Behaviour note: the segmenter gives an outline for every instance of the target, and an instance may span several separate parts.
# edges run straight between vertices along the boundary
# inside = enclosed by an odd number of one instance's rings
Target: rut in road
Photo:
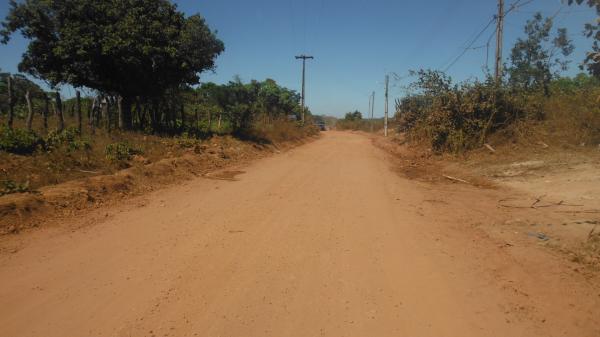
[[[550,275],[540,292],[554,297],[542,298],[534,293],[523,296],[510,285],[526,285],[536,280],[524,266],[515,265],[495,247],[474,244],[468,218],[483,215],[475,210],[453,210],[442,216],[424,207],[423,202],[436,196],[426,185],[405,179],[393,173],[384,153],[374,147],[366,136],[329,131],[320,140],[249,166],[235,181],[202,178],[157,192],[119,208],[101,222],[75,231],[40,230],[33,235],[26,248],[0,260],[0,336],[413,336],[599,336],[598,321],[591,310],[598,304],[564,276]],[[510,275],[512,283],[500,283],[501,275]],[[564,293],[559,286],[570,285]]]

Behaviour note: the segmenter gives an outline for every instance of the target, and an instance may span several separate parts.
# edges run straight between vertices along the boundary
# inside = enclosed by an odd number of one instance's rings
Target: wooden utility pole
[[[369,114],[370,114],[370,131],[373,132],[374,125],[373,127],[374,119],[374,110],[375,96],[375,92],[373,91],[370,97],[370,100],[371,102]]]
[[[314,59],[314,56],[301,55],[294,58],[298,59],[302,59],[303,63],[302,70],[302,90],[301,103],[302,107],[301,116],[301,122],[303,126],[305,122],[305,69],[306,59]]]
[[[499,83],[502,78],[503,68],[502,59],[503,39],[504,17],[505,16],[504,9],[504,0],[498,0],[498,7],[496,37],[495,77],[496,82]]]
[[[370,115],[372,104],[372,95],[369,95],[369,103],[368,107],[367,116],[371,116]],[[369,121],[371,129],[371,133],[373,129],[372,124],[372,119],[369,120]]]
[[[384,134],[386,138],[388,135],[388,97],[389,79],[389,75],[386,75],[385,80],[385,94],[384,121]]]

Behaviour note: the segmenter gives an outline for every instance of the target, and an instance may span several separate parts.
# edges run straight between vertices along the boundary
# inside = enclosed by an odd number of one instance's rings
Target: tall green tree
[[[593,38],[592,50],[588,52],[586,57],[583,63],[583,67],[587,68],[589,73],[597,78],[600,78],[600,7],[600,0],[568,0],[569,5],[578,4],[585,4],[590,7],[595,8],[597,16],[599,16],[594,23],[586,23],[584,27],[584,34],[589,38]]]
[[[2,25],[1,35],[3,43],[8,43],[12,34],[19,30],[30,42],[18,69],[48,82],[53,86],[68,84],[77,87],[88,87],[107,94],[121,96],[126,128],[131,126],[131,103],[134,98],[148,99],[163,95],[167,90],[198,83],[200,72],[214,68],[215,58],[225,49],[223,44],[210,29],[200,15],[185,16],[169,0],[71,0],[67,1],[45,0],[29,0],[22,2],[10,0],[10,10]]]
[[[524,30],[526,37],[517,39],[516,43],[512,49],[510,57],[511,64],[508,70],[510,84],[525,90],[536,89],[542,90],[548,95],[549,86],[553,78],[557,76],[560,71],[566,70],[569,62],[566,58],[573,52],[574,48],[572,42],[568,39],[566,29],[562,28],[557,30],[556,36],[552,39],[551,32],[553,25],[552,19],[543,17],[540,13],[536,13],[532,19],[527,21]]]

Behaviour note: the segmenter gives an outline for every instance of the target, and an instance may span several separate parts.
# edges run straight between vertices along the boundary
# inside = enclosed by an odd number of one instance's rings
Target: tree
[[[102,1],[84,0],[57,1],[47,0],[31,0],[21,3],[10,0],[10,9],[0,32],[3,43],[8,43],[12,34],[19,31],[30,41],[19,67],[21,71],[47,81],[53,86],[69,84],[75,87],[88,87],[109,95],[122,97],[124,128],[131,128],[131,104],[134,98],[150,99],[163,95],[167,90],[198,83],[200,72],[214,68],[214,60],[224,49],[224,45],[208,27],[201,15],[194,15],[186,18],[169,0],[106,0]]]
[[[510,77],[509,82],[514,86],[525,90],[536,89],[542,89],[548,96],[550,83],[554,77],[558,76],[558,72],[566,70],[569,62],[565,59],[559,57],[555,54],[558,52],[564,57],[570,56],[574,49],[572,42],[568,39],[566,29],[562,28],[557,30],[557,34],[555,38],[551,40],[551,32],[553,24],[552,19],[543,17],[540,13],[536,13],[532,19],[527,21],[524,30],[527,35],[525,38],[519,38],[512,49],[510,58],[512,63],[508,70]]]
[[[586,67],[589,73],[597,78],[600,78],[600,26],[598,18],[595,23],[586,23],[584,27],[584,34],[589,38],[593,38],[594,39],[592,47],[592,51],[588,52],[586,57],[582,65],[582,68]],[[578,4],[580,5],[584,3],[588,6],[596,9],[597,16],[600,16],[600,0],[568,0],[569,5]]]
[[[346,113],[345,118],[343,119],[350,121],[358,121],[362,120],[362,113],[357,110],[355,111]]]

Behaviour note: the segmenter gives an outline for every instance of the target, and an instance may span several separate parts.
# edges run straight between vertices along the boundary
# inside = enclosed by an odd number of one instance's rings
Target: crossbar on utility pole
[[[495,77],[496,83],[500,82],[502,78],[503,68],[502,59],[503,39],[504,17],[505,16],[504,9],[504,0],[498,0],[497,28],[496,35],[497,33],[496,40],[496,49],[495,72]]]
[[[303,63],[302,70],[302,87],[301,102],[302,106],[301,117],[301,122],[303,126],[305,122],[305,68],[306,60],[309,59],[314,59],[314,56],[301,55],[294,58],[298,59],[302,59]]]

